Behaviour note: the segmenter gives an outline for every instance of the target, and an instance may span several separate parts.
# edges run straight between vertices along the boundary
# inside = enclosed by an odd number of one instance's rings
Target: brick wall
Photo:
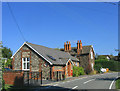
[[[19,71],[7,71],[3,72],[3,78],[5,82],[5,84],[10,84],[16,86],[21,85],[19,86],[23,85],[23,72]]]

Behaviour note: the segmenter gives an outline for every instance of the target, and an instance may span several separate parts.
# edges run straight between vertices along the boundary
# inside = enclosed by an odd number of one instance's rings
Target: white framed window
[[[91,50],[91,59],[93,59],[93,52]]]
[[[22,70],[29,70],[30,68],[30,58],[22,58]]]

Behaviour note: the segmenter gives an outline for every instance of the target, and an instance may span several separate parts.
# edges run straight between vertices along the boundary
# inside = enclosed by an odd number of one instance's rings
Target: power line
[[[10,11],[14,21],[16,24],[21,35],[24,41],[26,41],[21,30],[19,25],[18,24],[16,19],[11,8],[9,3],[7,2],[8,7]]]

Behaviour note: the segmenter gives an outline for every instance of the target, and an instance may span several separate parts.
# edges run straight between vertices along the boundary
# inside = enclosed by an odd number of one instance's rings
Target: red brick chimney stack
[[[69,40],[69,50],[71,50],[71,44]]]
[[[66,51],[66,41],[64,44],[64,51]]]
[[[80,49],[79,45],[79,41],[78,39],[77,45],[77,49]]]
[[[67,52],[69,47],[68,46],[68,42],[67,40],[66,50]]]
[[[80,39],[80,50],[82,50],[82,43]]]
[[[70,51],[71,49],[71,45],[70,40],[68,43],[68,41],[64,43],[64,51]]]

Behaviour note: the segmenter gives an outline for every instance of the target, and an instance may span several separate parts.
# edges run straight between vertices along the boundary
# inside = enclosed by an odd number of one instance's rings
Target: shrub
[[[83,67],[81,67],[73,66],[73,77],[78,77],[78,76],[86,74],[85,73]]]
[[[99,74],[100,72],[100,68],[103,66],[100,64],[95,64],[94,68]]]
[[[83,67],[78,67],[78,75],[84,75],[85,74],[84,71]]]
[[[73,66],[73,77],[79,76],[78,75],[78,70],[76,66]]]
[[[101,64],[101,67],[105,68],[109,68],[109,70],[114,71],[120,71],[120,67],[118,66],[120,66],[120,62],[111,60],[110,61],[102,60],[97,60],[95,61],[95,69],[98,70],[96,68],[100,68],[98,67],[96,67],[96,66],[100,66]]]

